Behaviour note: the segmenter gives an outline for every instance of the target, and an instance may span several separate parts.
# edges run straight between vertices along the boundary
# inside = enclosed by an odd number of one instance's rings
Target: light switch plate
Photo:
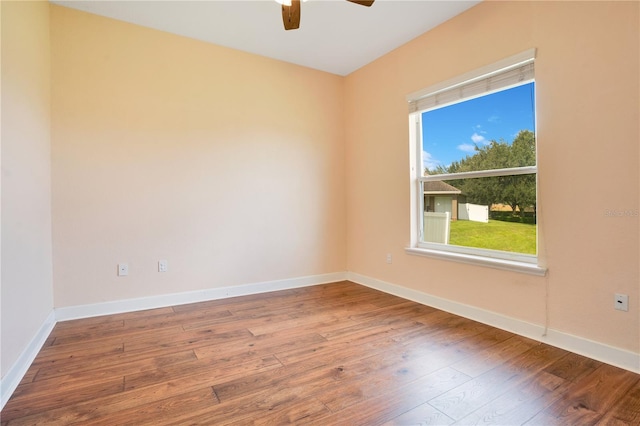
[[[118,276],[127,276],[128,274],[128,264],[124,263],[119,263],[118,266]]]

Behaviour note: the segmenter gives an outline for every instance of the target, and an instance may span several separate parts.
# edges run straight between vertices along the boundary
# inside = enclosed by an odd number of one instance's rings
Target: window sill
[[[539,276],[545,276],[547,269],[531,263],[500,259],[473,255],[420,248],[405,248],[405,252],[412,255],[422,256],[451,261],[488,267],[515,272],[524,273]]]

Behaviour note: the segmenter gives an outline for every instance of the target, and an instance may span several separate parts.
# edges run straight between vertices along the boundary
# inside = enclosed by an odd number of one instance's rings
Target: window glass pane
[[[537,254],[536,202],[536,174],[527,174],[514,176],[503,176],[426,182],[422,183],[424,212],[422,212],[423,228],[422,242],[427,242],[535,255]]]
[[[422,113],[422,161],[425,173],[431,175],[437,174],[487,170],[536,165],[535,144],[535,116],[534,93],[534,82]]]

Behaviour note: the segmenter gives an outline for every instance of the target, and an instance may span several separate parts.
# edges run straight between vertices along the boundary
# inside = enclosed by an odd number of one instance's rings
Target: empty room
[[[405,1],[401,0],[215,1],[1,1],[1,18],[1,425],[131,424],[500,425],[640,425],[640,3],[633,1]]]

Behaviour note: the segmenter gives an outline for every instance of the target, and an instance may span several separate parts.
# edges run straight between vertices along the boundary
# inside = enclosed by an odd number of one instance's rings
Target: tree
[[[483,147],[475,146],[475,153],[453,163],[447,167],[438,166],[435,170],[426,171],[430,174],[445,174],[485,170],[531,166],[536,165],[535,136],[533,132],[526,130],[521,130],[511,144],[502,141],[492,141]],[[515,213],[517,208],[522,213],[526,207],[533,207],[535,212],[536,197],[535,174],[529,175],[503,176],[481,178],[452,180],[447,182],[461,190],[470,203],[487,205],[498,204],[508,204]]]
[[[535,213],[536,208],[536,178],[534,174],[511,177],[512,182],[505,187],[505,198],[515,212],[514,204],[518,207],[521,213],[527,207],[533,207]],[[510,167],[517,167],[534,166],[536,163],[535,136],[533,132],[529,131],[520,131],[512,143],[510,151],[511,157],[511,163]]]

